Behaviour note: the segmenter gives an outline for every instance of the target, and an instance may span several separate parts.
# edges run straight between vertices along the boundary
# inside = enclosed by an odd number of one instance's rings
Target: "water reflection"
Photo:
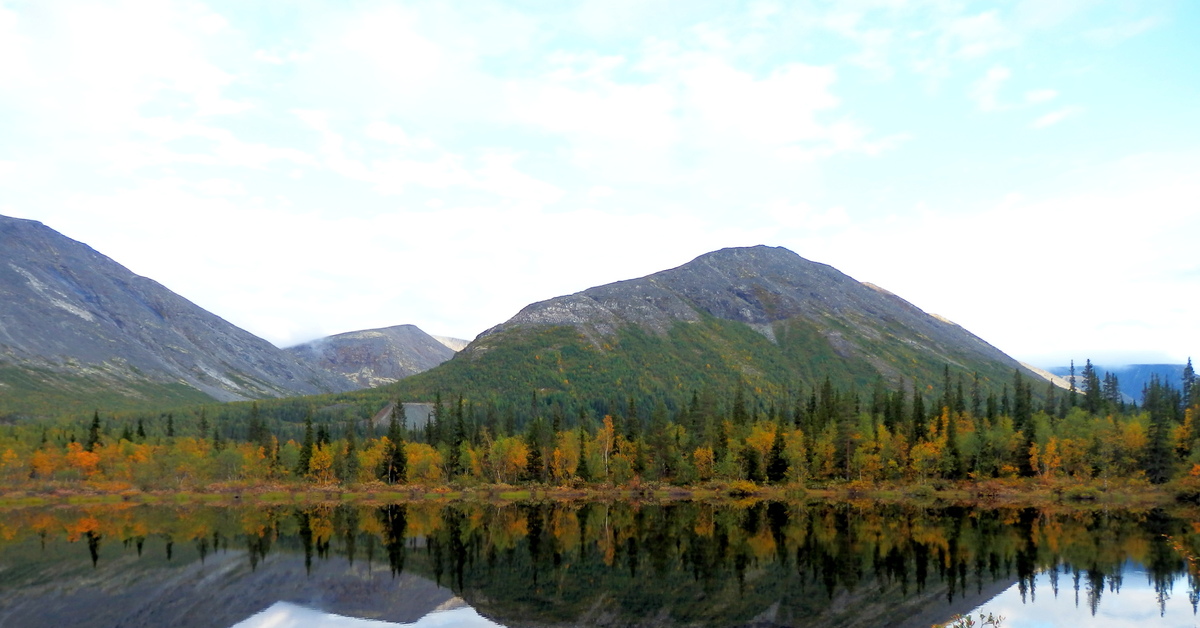
[[[285,602],[278,602],[267,609],[242,622],[237,623],[233,628],[384,628],[389,627],[426,628],[495,628],[501,625],[487,619],[468,606],[434,611],[412,623],[402,624],[335,615]]]
[[[1010,617],[1004,626],[1097,624],[1109,616],[1143,625],[1195,625],[1200,580],[1179,552],[1199,554],[1200,526],[1161,511],[1056,514],[1029,509],[982,509],[755,502],[737,505],[604,503],[451,504],[423,503],[366,507],[346,505],[219,508],[111,507],[80,509],[25,509],[6,512],[0,527],[0,615],[16,625],[255,625],[253,617],[306,617],[288,625],[325,625],[318,622],[365,620],[407,625],[446,608],[468,609],[495,624],[580,625],[927,626],[979,606]]]

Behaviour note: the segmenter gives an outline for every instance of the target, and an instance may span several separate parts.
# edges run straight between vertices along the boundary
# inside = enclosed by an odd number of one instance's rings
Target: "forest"
[[[455,396],[438,394],[429,423],[409,430],[394,412],[379,425],[371,413],[352,407],[319,410],[292,399],[273,406],[276,413],[305,409],[302,423],[290,423],[261,410],[258,403],[203,407],[151,416],[102,416],[97,410],[89,419],[18,423],[0,429],[0,480],[8,490],[50,490],[64,486],[84,486],[99,490],[202,490],[215,484],[236,487],[272,485],[364,487],[394,485],[470,487],[488,485],[594,486],[695,485],[712,482],[813,486],[832,483],[907,484],[1000,478],[1032,478],[1162,484],[1177,480],[1193,487],[1200,479],[1200,392],[1190,363],[1179,386],[1153,379],[1140,406],[1122,402],[1113,376],[1101,377],[1089,362],[1082,370],[1078,392],[1049,386],[1036,397],[1033,384],[1018,370],[1000,393],[984,393],[977,380],[952,376],[947,366],[940,389],[888,389],[881,380],[869,391],[838,389],[829,380],[785,404],[765,402],[744,386],[724,398],[700,391],[675,411],[660,402],[648,408],[633,399],[606,402],[604,415],[540,403],[535,391],[524,414]]]

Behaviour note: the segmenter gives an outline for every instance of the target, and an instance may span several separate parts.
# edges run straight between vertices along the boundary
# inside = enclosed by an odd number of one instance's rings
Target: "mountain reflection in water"
[[[481,616],[472,608],[465,606],[452,609],[435,611],[419,619],[415,622],[402,624],[335,615],[285,602],[279,602],[250,618],[237,624],[232,628],[383,628],[394,627],[417,628],[493,628],[501,626]]]
[[[1003,626],[1095,624],[1116,613],[1134,617],[1140,627],[1195,625],[1200,578],[1182,554],[1200,555],[1200,525],[1162,511],[1057,513],[1025,509],[936,508],[829,503],[664,504],[555,502],[511,504],[421,502],[416,504],[235,507],[100,506],[85,508],[27,508],[6,511],[0,526],[0,626],[376,626],[451,621],[440,625],[867,626],[927,626],[979,607],[1010,616]],[[1128,573],[1135,568],[1146,587],[1132,587]]]

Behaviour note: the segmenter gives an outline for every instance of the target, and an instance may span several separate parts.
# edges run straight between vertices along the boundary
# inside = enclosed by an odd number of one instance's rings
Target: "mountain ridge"
[[[504,386],[529,386],[543,395],[577,397],[613,388],[609,393],[679,398],[703,387],[727,388],[746,385],[781,397],[798,384],[811,389],[826,375],[842,385],[863,386],[880,377],[894,386],[940,382],[946,366],[960,375],[980,375],[987,387],[998,390],[1011,381],[1014,370],[1038,377],[1018,362],[960,326],[929,314],[888,290],[859,282],[828,265],[810,261],[782,247],[757,246],[716,250],[677,267],[638,278],[614,282],[530,304],[507,321],[488,329],[453,359],[436,368],[398,384],[398,391],[426,397],[436,390],[465,390],[494,395]]]
[[[405,377],[427,370],[451,358],[456,353],[446,343],[428,334],[415,325],[406,324],[382,328],[352,331],[321,338],[284,349],[289,353],[313,367],[347,377],[361,387],[372,387],[394,382]]]
[[[343,391],[353,388],[346,379],[309,368],[279,348],[200,307],[149,278],[138,275],[89,246],[69,238],[37,221],[0,216],[0,363],[7,369],[18,369],[26,373],[42,371],[116,385],[137,381],[147,385],[186,386],[221,401]]]

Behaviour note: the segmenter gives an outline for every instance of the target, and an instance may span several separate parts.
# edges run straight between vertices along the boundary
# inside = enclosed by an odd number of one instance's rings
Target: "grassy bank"
[[[202,489],[145,491],[123,484],[45,483],[33,488],[0,489],[0,508],[52,505],[120,504],[295,504],[337,502],[369,504],[472,501],[503,503],[535,500],[660,502],[691,501],[740,503],[748,501],[902,503],[933,506],[1020,507],[1088,509],[1102,508],[1142,510],[1191,502],[1184,498],[1195,493],[1188,484],[1153,485],[1143,481],[1061,481],[1042,479],[1009,479],[978,482],[936,482],[916,484],[847,482],[805,486],[796,484],[763,486],[743,481],[709,483],[684,487],[649,483],[617,486],[599,484],[570,486],[520,485],[441,486],[368,484],[319,486],[283,483],[256,484],[236,483],[215,484]]]

